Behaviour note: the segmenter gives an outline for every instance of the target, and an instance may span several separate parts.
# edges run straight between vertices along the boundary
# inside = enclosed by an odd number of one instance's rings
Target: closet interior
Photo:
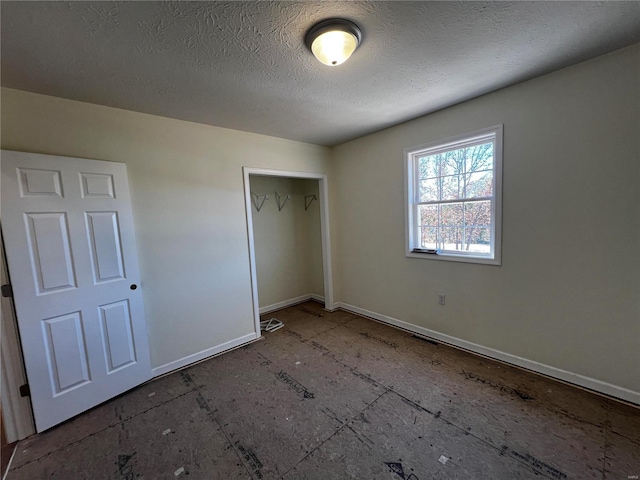
[[[249,175],[251,198],[257,284],[260,314],[311,298],[324,301],[324,286],[319,188],[319,180],[275,176]]]

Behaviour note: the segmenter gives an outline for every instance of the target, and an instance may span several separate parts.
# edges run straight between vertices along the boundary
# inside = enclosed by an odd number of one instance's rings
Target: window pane
[[[454,200],[461,199],[463,194],[463,189],[464,185],[462,176],[449,176],[445,177],[442,177],[442,196],[441,200]]]
[[[440,155],[431,155],[433,156],[421,157],[418,160],[418,177],[420,180],[429,178],[433,178],[439,176],[439,161]]]
[[[472,227],[491,227],[491,201],[487,201],[471,202],[465,202],[465,223],[467,228]]]
[[[456,227],[444,227],[439,229],[439,237],[438,239],[439,243],[438,248],[445,250],[458,250],[458,251],[462,249],[462,228]]]
[[[420,248],[435,249],[437,248],[437,227],[424,227],[420,229]]]
[[[491,171],[482,171],[484,172],[473,173],[466,175],[467,181],[465,198],[486,197],[492,196],[493,172]]]
[[[469,173],[485,170],[493,170],[493,142],[489,142],[484,144],[466,148],[466,172]]]
[[[465,250],[471,252],[486,253],[490,253],[491,247],[491,229],[486,227],[478,228],[479,227],[471,228],[467,227],[465,230]]]
[[[463,224],[463,207],[462,203],[456,203],[454,204],[446,204],[440,206],[440,225],[444,227],[461,227]]]
[[[464,173],[465,160],[464,156],[464,152],[461,150],[455,150],[443,153],[442,155],[443,157],[441,168],[441,176],[455,175],[459,175]]]
[[[439,179],[434,178],[427,180],[423,180],[419,182],[419,202],[423,202],[434,201],[439,200],[438,191],[438,185]]]
[[[438,226],[438,205],[420,205],[418,208],[418,221],[419,226]]]

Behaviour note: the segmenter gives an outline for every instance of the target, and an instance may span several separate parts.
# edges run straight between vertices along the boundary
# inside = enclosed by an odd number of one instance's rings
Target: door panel
[[[2,226],[24,356],[37,430],[42,431],[129,389],[151,378],[147,333],[140,288],[130,289],[131,285],[140,283],[126,168],[125,164],[16,152],[2,151]]]
[[[20,180],[20,192],[22,197],[29,196],[53,196],[62,197],[62,193],[60,175],[60,171],[42,170],[18,169]]]
[[[129,305],[127,299],[123,301],[99,307],[104,344],[104,349],[107,355],[108,365],[108,373],[112,372],[136,361]]]
[[[113,176],[109,175],[99,174],[81,173],[82,193],[83,198],[91,197],[96,198],[114,198]]]
[[[43,321],[43,333],[50,371],[50,378],[54,396],[58,395],[69,389],[90,381],[89,371],[80,311]]]
[[[85,212],[90,247],[92,252],[93,271],[95,283],[125,278],[124,269],[120,240],[117,212]]]
[[[58,290],[76,287],[75,277],[69,242],[67,219],[65,213],[25,213],[26,232],[28,237],[28,246],[38,296]]]

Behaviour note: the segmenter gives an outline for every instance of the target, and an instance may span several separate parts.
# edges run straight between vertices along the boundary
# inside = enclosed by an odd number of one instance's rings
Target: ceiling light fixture
[[[358,26],[352,22],[344,19],[333,18],[319,22],[310,29],[306,35],[305,40],[306,45],[320,62],[329,66],[336,66],[345,62],[357,48],[361,42],[362,34]]]

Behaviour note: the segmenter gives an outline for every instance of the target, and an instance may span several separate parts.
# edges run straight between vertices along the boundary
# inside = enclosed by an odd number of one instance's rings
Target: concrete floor
[[[348,479],[424,480],[429,479],[631,479],[640,476],[640,409],[448,347],[433,344],[404,332],[346,312],[326,313],[318,303],[309,302],[271,314],[285,322],[285,328],[265,335],[265,339],[142,386],[53,429],[20,442],[7,479],[122,479]]]

